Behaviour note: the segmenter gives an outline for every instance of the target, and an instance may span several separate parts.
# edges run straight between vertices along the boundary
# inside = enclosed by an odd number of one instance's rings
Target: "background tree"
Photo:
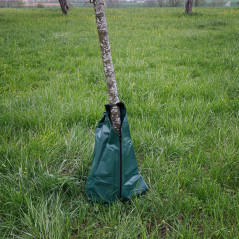
[[[163,7],[164,5],[164,0],[157,0],[159,7]]]
[[[195,3],[195,7],[201,6],[206,4],[205,1],[206,0],[195,0],[194,3]]]
[[[186,0],[185,5],[185,12],[186,14],[190,14],[192,11],[193,0]]]
[[[59,0],[59,1],[61,8],[63,14],[67,15],[68,13],[68,8],[69,8],[68,4],[66,0]]]
[[[16,0],[15,3],[17,8],[23,8],[25,6],[25,2],[22,0]]]
[[[16,1],[14,0],[0,0],[0,7],[13,7],[14,5],[15,3],[16,5]]]
[[[120,112],[119,108],[115,104],[119,102],[119,100],[117,90],[117,85],[116,83],[114,70],[109,41],[108,34],[107,26],[104,7],[104,0],[94,0],[93,2],[94,6],[96,21],[98,33],[101,52],[105,76],[105,80],[106,80],[109,102],[114,107],[111,107],[111,112],[110,116],[112,125],[118,134],[120,134],[121,121],[120,116]]]
[[[211,5],[214,7],[223,6],[224,4],[223,0],[212,0]]]
[[[179,7],[181,5],[182,1],[180,0],[172,0],[168,2],[169,6],[172,7]]]
[[[198,7],[200,4],[200,0],[195,0],[195,7]]]

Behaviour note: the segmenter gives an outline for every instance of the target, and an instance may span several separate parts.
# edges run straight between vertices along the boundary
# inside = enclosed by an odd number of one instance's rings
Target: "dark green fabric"
[[[112,202],[117,199],[126,200],[133,196],[137,196],[146,192],[148,188],[139,172],[133,146],[131,139],[128,121],[127,118],[126,109],[123,103],[119,103],[118,106],[120,107],[122,124],[121,131],[121,140],[116,132],[113,128],[110,121],[110,106],[106,104],[106,110],[103,117],[98,124],[95,135],[95,146],[92,164],[89,176],[88,177],[86,187],[86,193],[90,201],[97,202]]]

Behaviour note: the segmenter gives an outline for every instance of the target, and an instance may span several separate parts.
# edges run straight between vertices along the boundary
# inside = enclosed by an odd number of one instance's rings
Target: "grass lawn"
[[[103,115],[104,105],[108,102],[93,9],[70,9],[68,17],[63,16],[59,9],[0,9],[0,238],[36,238],[49,239],[82,238],[239,238],[239,62],[239,8],[195,9],[193,15],[185,16],[183,8],[161,9],[106,9],[111,47],[120,99],[127,107],[131,133],[140,171],[150,189],[145,196],[125,203],[117,202],[111,205],[90,204],[87,200],[85,192],[86,180],[90,169],[94,145],[94,135],[97,123]]]

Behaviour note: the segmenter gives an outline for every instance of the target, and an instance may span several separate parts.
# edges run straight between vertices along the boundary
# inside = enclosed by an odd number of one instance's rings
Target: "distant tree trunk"
[[[59,1],[61,8],[63,14],[67,15],[68,14],[68,10],[69,6],[68,5],[67,0],[59,0]]]
[[[190,14],[192,11],[193,0],[186,0],[185,5],[185,12],[186,14]]]
[[[118,106],[115,106],[119,101],[117,90],[117,85],[116,83],[114,69],[111,54],[110,46],[109,42],[107,26],[104,7],[104,0],[94,0],[93,3],[94,3],[94,7],[96,20],[99,39],[104,70],[107,87],[108,95],[110,104],[114,105],[113,107],[111,109],[111,113],[110,115],[112,126],[120,136],[121,121],[120,116],[120,111]]]

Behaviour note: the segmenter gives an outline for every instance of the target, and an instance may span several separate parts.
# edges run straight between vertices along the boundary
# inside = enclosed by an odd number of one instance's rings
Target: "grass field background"
[[[0,9],[0,238],[45,238],[49,239],[82,238],[239,238],[239,131],[238,127],[239,111],[239,8],[215,9],[195,9],[193,14],[186,16],[183,8],[171,9],[106,9],[110,41],[120,100],[127,106],[131,133],[140,171],[149,187],[149,191],[145,196],[126,203],[117,202],[108,206],[88,203],[85,193],[85,184],[90,169],[94,144],[94,132],[104,110],[104,104],[108,103],[106,85],[104,77],[93,9],[71,9],[68,17],[63,16],[59,9]]]

